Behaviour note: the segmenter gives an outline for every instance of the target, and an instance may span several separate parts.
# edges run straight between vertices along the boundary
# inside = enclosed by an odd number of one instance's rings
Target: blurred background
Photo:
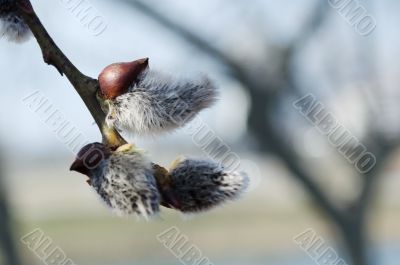
[[[75,264],[100,265],[155,264],[180,264],[179,260],[157,240],[157,235],[174,225],[215,265],[314,264],[314,260],[293,241],[295,236],[311,228],[350,265],[395,265],[400,258],[400,176],[400,155],[398,151],[400,137],[399,76],[398,61],[400,39],[398,33],[400,2],[393,0],[350,2],[346,10],[330,4],[341,1],[315,0],[283,1],[261,0],[248,1],[204,0],[179,1],[175,0],[108,0],[72,1],[31,1],[46,28],[63,51],[83,73],[95,77],[107,64],[149,57],[152,68],[186,76],[208,74],[220,87],[221,99],[215,107],[202,113],[201,118],[215,137],[222,139],[240,158],[243,169],[249,172],[252,182],[249,190],[241,200],[210,212],[190,217],[163,208],[162,219],[149,222],[117,217],[103,205],[81,175],[67,171],[75,155],[39,113],[32,110],[22,99],[37,91],[69,122],[90,141],[99,141],[100,134],[84,105],[67,80],[53,68],[43,63],[41,52],[34,38],[20,46],[0,40],[0,77],[2,81],[0,145],[1,160],[0,209],[0,265],[45,264],[19,238],[39,227]],[[328,137],[322,133],[293,107],[293,102],[310,93],[376,157],[376,165],[368,173],[360,173],[328,141]],[[139,146],[146,149],[154,161],[166,166],[180,154],[206,157],[211,155],[184,129],[179,132],[161,137],[129,138]],[[371,15],[377,26],[365,35],[354,22]],[[100,31],[93,30],[86,20],[95,14],[98,18]],[[365,14],[354,12],[359,6],[366,10]]]

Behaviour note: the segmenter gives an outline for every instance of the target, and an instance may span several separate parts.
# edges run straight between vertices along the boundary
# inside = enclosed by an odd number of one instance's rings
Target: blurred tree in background
[[[304,118],[293,110],[292,102],[310,92],[322,97],[325,102],[330,100],[318,85],[311,87],[305,87],[301,74],[301,69],[308,60],[299,60],[314,38],[319,38],[334,11],[327,1],[316,1],[315,7],[308,13],[299,30],[291,40],[286,43],[274,43],[260,26],[254,23],[262,18],[252,17],[250,21],[241,15],[247,10],[249,3],[229,2],[239,10],[236,23],[221,32],[220,39],[228,38],[237,32],[237,41],[244,43],[248,42],[262,49],[255,52],[242,48],[237,42],[225,42],[222,46],[204,34],[199,29],[191,28],[177,18],[173,18],[169,13],[143,1],[126,0],[129,6],[139,11],[215,60],[225,68],[228,76],[241,84],[248,92],[251,102],[248,118],[248,131],[257,140],[259,151],[272,154],[278,157],[294,179],[306,190],[313,202],[339,233],[341,241],[353,265],[365,265],[373,263],[368,255],[369,243],[368,218],[370,214],[370,207],[375,197],[375,188],[386,163],[398,146],[399,138],[389,136],[376,120],[382,120],[381,115],[385,114],[383,109],[375,108],[385,96],[381,89],[375,69],[373,38],[364,38],[357,51],[359,57],[356,63],[360,73],[359,78],[369,84],[357,97],[369,103],[367,96],[373,94],[373,102],[366,107],[368,119],[365,132],[359,138],[375,156],[377,160],[375,167],[367,173],[358,173],[353,167],[349,173],[349,178],[356,178],[360,186],[355,189],[357,196],[339,204],[341,193],[336,199],[328,193],[329,186],[318,183],[315,171],[309,170],[307,158],[299,152],[297,146],[299,128],[306,127]],[[336,94],[347,83],[353,85],[349,80],[339,74],[345,70],[339,59],[335,63],[325,67],[325,73],[336,88]],[[368,5],[370,11],[373,5]],[[221,8],[222,14],[226,8]],[[331,53],[328,49],[324,53]]]

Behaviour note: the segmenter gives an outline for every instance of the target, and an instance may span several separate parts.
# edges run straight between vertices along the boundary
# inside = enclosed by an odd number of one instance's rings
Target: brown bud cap
[[[101,96],[106,99],[114,99],[119,96],[127,92],[129,88],[142,72],[148,68],[149,58],[144,58],[132,62],[124,63],[115,63],[108,66],[101,72],[98,78],[101,92]]]
[[[110,157],[111,153],[108,147],[101,143],[92,143],[85,146],[79,151],[75,160],[70,168],[71,171],[75,171],[90,177],[90,170],[95,168],[99,166],[101,161]]]

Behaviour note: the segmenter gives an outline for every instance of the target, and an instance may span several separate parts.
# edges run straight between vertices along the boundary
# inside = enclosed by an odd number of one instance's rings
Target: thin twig
[[[96,94],[99,86],[98,81],[81,73],[71,62],[55,43],[46,30],[37,16],[32,7],[29,0],[18,0],[18,5],[24,20],[29,27],[37,41],[42,51],[44,61],[48,64],[54,66],[59,71],[61,75],[65,75],[78,93],[89,110],[101,132],[104,143],[113,148],[126,144],[126,142],[118,132],[113,128],[108,127],[105,121],[105,114],[102,110],[100,104],[96,98]]]

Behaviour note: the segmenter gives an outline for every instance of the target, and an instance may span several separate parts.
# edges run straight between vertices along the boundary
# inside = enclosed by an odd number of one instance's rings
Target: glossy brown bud
[[[98,78],[101,92],[101,96],[106,99],[114,99],[119,96],[127,92],[129,88],[142,72],[148,68],[149,58],[144,58],[132,62],[122,63],[115,63],[108,66],[101,72]]]

